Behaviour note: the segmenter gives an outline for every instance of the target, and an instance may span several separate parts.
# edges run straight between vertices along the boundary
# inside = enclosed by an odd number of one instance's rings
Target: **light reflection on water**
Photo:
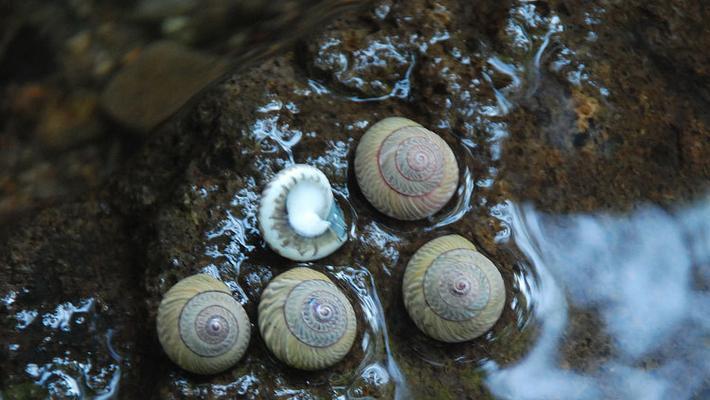
[[[710,349],[706,343],[710,334],[710,321],[706,311],[710,305],[710,294],[696,290],[696,280],[708,278],[710,261],[710,201],[701,201],[671,213],[654,206],[645,206],[627,215],[597,214],[586,215],[552,216],[540,212],[529,206],[520,207],[509,203],[506,211],[512,220],[513,238],[536,271],[537,279],[532,289],[533,313],[541,327],[539,337],[525,358],[516,364],[502,369],[490,362],[487,384],[496,397],[515,399],[592,399],[609,398],[632,399],[689,399],[702,390],[710,375]],[[613,343],[612,355],[592,371],[577,371],[562,366],[560,350],[567,336],[571,308],[597,311],[604,324],[600,327]]]
[[[390,340],[382,306],[373,277],[367,269],[347,267],[345,268],[331,268],[331,272],[338,280],[347,284],[351,292],[357,296],[359,305],[367,323],[366,331],[363,335],[362,344],[365,355],[358,369],[357,377],[349,386],[346,393],[346,398],[351,399],[367,398],[363,392],[374,390],[384,393],[388,392],[388,385],[393,387],[392,394],[396,400],[411,398],[405,379],[393,356],[390,346]]]
[[[27,335],[45,335],[41,343],[34,348],[26,347],[24,351],[30,352],[39,351],[54,344],[69,342],[61,356],[56,356],[44,362],[32,362],[25,365],[24,371],[34,384],[45,389],[49,398],[106,399],[116,398],[119,392],[119,384],[122,376],[121,365],[123,358],[116,350],[113,343],[115,331],[109,328],[103,335],[97,332],[97,318],[96,301],[93,297],[59,303],[53,309],[49,308],[41,313],[35,310],[21,310],[15,313],[18,331],[34,330]],[[88,354],[81,354],[72,350],[71,338],[76,337],[76,341],[86,340],[87,334],[94,335],[104,343],[99,347],[105,347],[110,359],[97,361]],[[9,351],[23,350],[19,344],[9,344]],[[6,306],[10,305],[11,301],[6,301]]]

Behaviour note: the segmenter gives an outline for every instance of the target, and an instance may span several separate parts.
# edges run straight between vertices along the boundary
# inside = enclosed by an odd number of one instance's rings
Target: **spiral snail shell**
[[[458,235],[449,235],[432,240],[420,248],[408,263],[403,280],[403,294],[405,306],[410,316],[420,330],[432,338],[444,342],[462,342],[476,338],[491,328],[500,317],[505,303],[505,289],[502,277],[495,265],[475,248],[471,242]]]
[[[375,124],[364,134],[357,148],[354,162],[357,181],[364,195],[373,206],[386,215],[401,220],[415,220],[425,218],[439,211],[452,197],[458,184],[459,170],[453,151],[442,138],[413,121],[404,118],[390,117]]]
[[[342,246],[347,239],[346,225],[342,211],[336,203],[327,177],[317,168],[302,164],[296,164],[279,172],[266,187],[263,191],[258,214],[259,228],[264,239],[271,248],[283,257],[298,261],[308,261],[326,257]]]
[[[357,323],[352,305],[346,297],[327,276],[311,269],[302,267],[292,269],[274,278],[265,289],[258,307],[260,332],[267,346],[278,359],[295,368],[306,370],[317,370],[333,365],[342,359],[349,351],[355,339],[357,328]]]
[[[250,339],[250,322],[241,304],[234,299],[226,285],[209,275],[199,274],[181,280],[166,293],[159,307],[157,318],[157,330],[160,343],[171,360],[187,371],[199,374],[212,374],[224,371],[234,365],[244,354]]]

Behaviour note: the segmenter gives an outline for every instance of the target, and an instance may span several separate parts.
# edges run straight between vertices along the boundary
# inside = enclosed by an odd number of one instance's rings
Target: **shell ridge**
[[[168,357],[181,367],[194,373],[205,374],[220,372],[234,365],[243,355],[249,343],[250,329],[248,318],[240,303],[234,298],[224,283],[208,275],[198,274],[181,280],[167,291],[159,307],[156,323],[159,340]]]
[[[333,195],[331,186],[326,176],[319,169],[303,164],[295,164],[279,172],[263,192],[259,208],[259,228],[267,244],[281,256],[298,261],[308,261],[325,257],[335,251],[345,243],[347,236],[339,236],[330,229],[326,229],[322,234],[314,237],[305,237],[300,235],[292,228],[288,219],[287,200],[289,191],[300,182],[310,182],[322,188],[322,193],[327,197],[324,208],[317,211],[321,218],[328,217],[332,207],[338,207]],[[345,225],[344,216],[341,224]]]
[[[494,264],[481,253],[477,251],[474,245],[459,235],[449,235],[432,240],[421,247],[412,257],[406,268],[403,279],[403,294],[406,308],[415,324],[422,331],[432,338],[447,342],[458,342],[470,340],[481,335],[493,326],[500,316],[505,302],[505,289],[502,277]]]
[[[437,212],[446,205],[455,193],[459,177],[458,165],[453,152],[446,142],[438,135],[411,121],[401,118],[388,118],[375,124],[363,135],[356,150],[355,161],[355,171],[357,180],[363,194],[374,207],[388,216],[404,220],[413,220],[427,217]]]
[[[279,275],[270,282],[262,297],[259,307],[259,320],[263,338],[274,355],[287,364],[300,369],[318,369],[334,364],[349,352],[355,337],[357,327],[353,309],[347,297],[325,274],[303,267],[298,267]],[[274,331],[269,333],[266,328],[266,319],[273,325]]]

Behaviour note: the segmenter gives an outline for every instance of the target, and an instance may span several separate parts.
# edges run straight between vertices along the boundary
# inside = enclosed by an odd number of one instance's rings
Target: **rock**
[[[12,232],[8,240],[0,244],[0,292],[3,296],[0,304],[0,342],[4,343],[0,351],[0,388],[7,388],[8,397],[23,390],[29,398],[43,387],[55,396],[71,398],[82,393],[105,394],[119,388],[124,395],[137,394],[141,384],[142,346],[146,341],[142,326],[154,327],[145,318],[141,307],[142,289],[135,285],[136,266],[127,227],[103,205],[95,203],[69,204],[42,212]],[[33,389],[26,385],[31,382],[38,386]]]
[[[643,1],[615,2],[607,11],[592,2],[574,0],[517,3],[493,1],[411,0],[382,2],[367,12],[354,12],[334,21],[320,33],[291,51],[240,72],[199,97],[195,103],[153,133],[139,153],[98,195],[98,201],[46,210],[36,218],[5,229],[0,274],[8,282],[0,293],[9,312],[0,334],[4,342],[30,347],[57,329],[38,324],[38,315],[51,317],[59,309],[83,309],[102,329],[87,333],[70,323],[78,336],[53,336],[40,354],[3,351],[4,387],[19,388],[36,379],[26,373],[28,363],[45,365],[72,349],[67,376],[82,376],[75,355],[91,352],[95,365],[122,367],[121,395],[133,399],[138,387],[150,396],[169,399],[238,397],[252,399],[355,397],[445,399],[491,398],[485,382],[487,369],[514,364],[524,356],[534,336],[524,277],[528,272],[500,210],[509,201],[532,203],[553,213],[632,208],[642,200],[664,204],[701,195],[710,176],[710,127],[700,94],[678,90],[673,76],[655,53],[703,76],[691,54],[701,54],[710,42],[710,35],[699,35],[677,61],[673,56],[677,41],[638,48],[637,31],[666,26],[681,32],[703,32],[703,26],[692,18],[685,28],[672,9],[683,2]],[[254,217],[262,188],[277,171],[294,162],[310,163],[326,172],[353,227],[348,242],[337,253],[309,265],[328,274],[348,293],[363,324],[352,352],[331,370],[306,373],[291,370],[272,357],[256,334],[243,361],[223,374],[198,378],[179,369],[160,352],[152,324],[161,297],[175,281],[199,271],[225,280],[254,322],[261,293],[273,277],[296,264],[275,255],[261,240]],[[401,276],[410,257],[423,243],[449,232],[468,237],[501,269],[509,299],[501,319],[483,338],[459,345],[437,344],[418,331],[405,312],[401,294]],[[360,137],[373,122],[392,115],[408,117],[439,133],[453,148],[461,165],[463,186],[453,202],[433,219],[405,224],[380,215],[365,200],[352,176],[352,155]],[[559,364],[569,369],[592,368],[611,351],[594,316],[574,315]],[[357,66],[351,62],[386,39],[393,46],[375,56],[395,63],[392,69],[372,62]],[[112,326],[124,334],[118,362],[99,338]],[[412,57],[412,62],[398,63],[390,50]],[[652,26],[644,26],[648,9],[653,12]],[[54,272],[57,278],[41,275],[44,271]]]
[[[224,61],[202,53],[188,49],[172,42],[157,42],[145,48],[139,57],[120,71],[108,84],[101,97],[101,105],[110,116],[125,126],[141,132],[149,132],[184,105],[193,95],[218,78],[226,71],[227,65]]]

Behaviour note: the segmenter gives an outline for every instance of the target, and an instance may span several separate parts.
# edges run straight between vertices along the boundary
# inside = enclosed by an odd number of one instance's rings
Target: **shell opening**
[[[298,234],[305,237],[316,237],[323,234],[331,225],[327,218],[333,204],[329,202],[329,196],[325,195],[323,190],[330,190],[320,186],[317,182],[304,181],[296,184],[289,192],[287,196],[287,211],[289,224],[294,230]]]

